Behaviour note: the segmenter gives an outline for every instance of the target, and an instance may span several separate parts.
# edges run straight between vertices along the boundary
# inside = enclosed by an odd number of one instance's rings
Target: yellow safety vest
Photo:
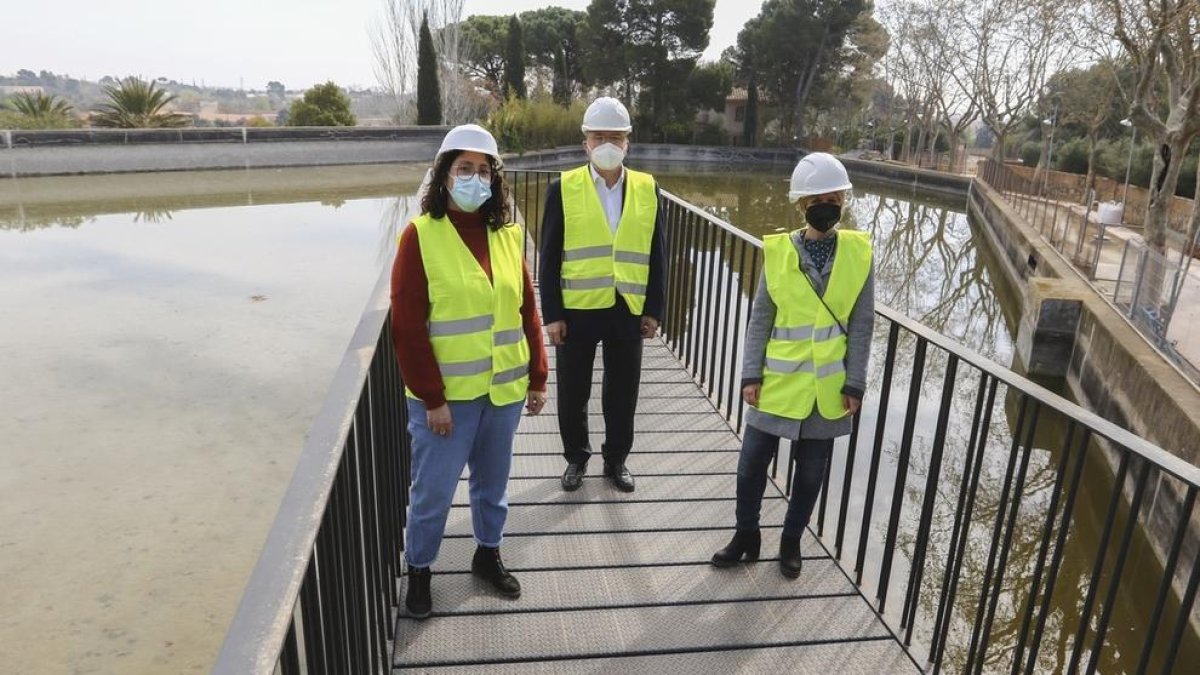
[[[467,401],[488,395],[493,404],[504,405],[523,400],[528,390],[530,350],[523,329],[521,307],[524,299],[523,236],[521,228],[513,223],[487,233],[492,278],[491,282],[448,218],[435,219],[426,213],[414,220],[427,281],[430,306],[427,328],[444,384],[446,400]],[[406,389],[408,397],[417,398],[412,392]]]
[[[615,291],[620,292],[632,314],[639,317],[643,312],[649,277],[650,254],[658,207],[658,201],[653,176],[625,168],[625,192],[622,213],[614,238],[594,184],[589,165],[561,173],[561,187],[564,217],[564,241],[561,273],[564,308],[588,310],[609,308],[615,304]]]
[[[800,266],[800,257],[789,234],[768,235],[764,239],[765,273],[768,292],[777,309],[773,329],[767,345],[759,410],[778,416],[798,420],[807,419],[815,406],[821,417],[832,420],[846,415],[841,392],[846,379],[844,363],[848,340],[838,323],[845,325],[869,274],[872,252],[868,233],[839,230],[831,276],[823,297],[827,310]]]

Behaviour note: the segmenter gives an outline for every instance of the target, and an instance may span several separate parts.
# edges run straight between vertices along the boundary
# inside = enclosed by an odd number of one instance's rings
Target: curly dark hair
[[[429,188],[421,200],[421,211],[439,219],[445,217],[448,209],[450,198],[446,185],[448,181],[450,168],[454,162],[464,151],[458,150],[451,150],[439,157],[434,166]],[[510,206],[510,190],[495,159],[489,156],[489,162],[492,171],[491,196],[479,209],[484,224],[496,231],[511,221]]]

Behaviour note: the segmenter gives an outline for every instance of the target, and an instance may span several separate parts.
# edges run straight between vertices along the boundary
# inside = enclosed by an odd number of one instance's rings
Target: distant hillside
[[[175,95],[174,110],[195,115],[197,126],[223,126],[240,124],[256,115],[271,123],[276,122],[279,112],[287,108],[292,100],[303,95],[304,90],[289,90],[282,83],[270,81],[261,89],[238,89],[223,87],[207,87],[202,83],[186,83],[160,77],[155,81],[157,86]],[[37,73],[22,69],[13,74],[0,74],[0,103],[5,97],[5,93],[13,93],[13,88],[39,87],[43,93],[57,95],[69,101],[78,113],[84,113],[94,109],[105,101],[103,85],[116,84],[116,78],[106,76],[97,82],[79,79],[43,70]],[[351,110],[361,120],[369,120],[373,123],[388,123],[393,103],[389,97],[372,90],[347,90],[351,100]]]

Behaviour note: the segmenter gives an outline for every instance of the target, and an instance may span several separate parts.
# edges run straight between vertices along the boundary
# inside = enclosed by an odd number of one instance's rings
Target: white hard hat
[[[475,124],[465,124],[453,128],[447,133],[435,158],[435,162],[446,152],[455,150],[477,152],[488,155],[494,159],[498,166],[502,164],[496,141],[492,134],[482,127]]]
[[[848,190],[853,188],[844,165],[835,157],[827,153],[815,152],[803,157],[794,168],[790,182],[789,201],[794,202],[804,197]]]
[[[607,131],[630,132],[632,128],[630,117],[627,109],[619,100],[609,97],[600,97],[591,103],[586,110],[581,128],[583,132],[596,131]]]

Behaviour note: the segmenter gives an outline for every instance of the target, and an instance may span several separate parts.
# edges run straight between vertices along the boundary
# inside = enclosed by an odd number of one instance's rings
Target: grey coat
[[[874,276],[872,269],[851,312],[847,326],[846,382],[842,392],[861,398],[866,388],[866,372],[873,334],[874,312]],[[747,331],[743,362],[743,385],[761,383],[767,343],[774,324],[776,307],[768,292],[764,272],[760,278]],[[852,419],[849,415],[838,420],[826,420],[815,409],[806,420],[800,421],[784,418],[749,407],[747,411],[746,420],[747,424],[767,433],[795,440],[799,438],[820,439],[833,438],[851,433]],[[800,257],[802,269],[812,281],[817,292],[823,295],[829,280],[837,250],[836,244],[823,269],[818,272],[802,242],[804,230],[798,230],[790,235]]]

